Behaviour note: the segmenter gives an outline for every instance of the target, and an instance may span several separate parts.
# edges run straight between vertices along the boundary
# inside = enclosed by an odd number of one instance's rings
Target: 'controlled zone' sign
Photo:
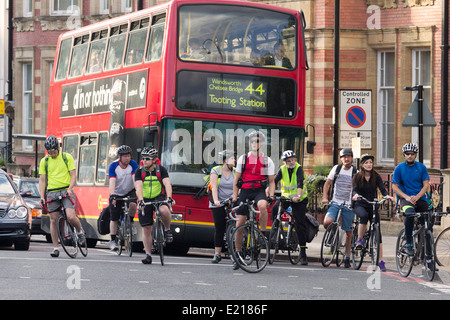
[[[351,147],[352,143],[351,138],[356,137],[359,131],[361,138],[361,149],[371,149],[372,127],[371,125],[372,99],[370,90],[340,90],[340,148]]]

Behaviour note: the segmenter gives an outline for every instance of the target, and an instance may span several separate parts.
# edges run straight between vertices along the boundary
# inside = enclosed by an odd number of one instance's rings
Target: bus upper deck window
[[[126,37],[128,28],[128,24],[125,24],[120,26],[112,27],[110,33],[110,39],[108,47],[106,60],[105,67],[106,70],[113,70],[117,69],[122,65],[122,61],[124,53]]]
[[[55,77],[56,80],[63,80],[66,78],[68,67],[72,42],[72,38],[70,38],[62,41],[60,45],[60,49],[59,51],[57,67]]]
[[[92,35],[87,67],[86,70],[86,74],[91,74],[100,72],[102,69],[103,61],[105,52],[107,36],[107,30],[102,30],[104,31],[94,32]]]
[[[87,53],[89,39],[89,35],[84,35],[80,37],[74,39],[74,46],[72,50],[72,55],[70,68],[69,73],[69,77],[75,77],[80,76],[83,74]]]
[[[149,35],[148,48],[147,50],[146,61],[156,61],[160,59],[162,54],[165,26],[165,14],[160,14],[162,15],[157,15],[152,18],[152,24],[151,29]]]
[[[125,61],[125,65],[131,65],[141,63],[143,62],[145,47],[149,21],[149,18],[138,21],[133,21],[131,24],[129,37],[128,41],[127,50]]]

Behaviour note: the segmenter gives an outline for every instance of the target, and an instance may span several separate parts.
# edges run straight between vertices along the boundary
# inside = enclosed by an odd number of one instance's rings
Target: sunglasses
[[[416,154],[413,152],[406,152],[405,155],[407,156],[411,156]]]
[[[141,158],[144,160],[153,160],[156,158],[146,157]]]
[[[260,143],[260,141],[258,140],[252,140],[249,142],[254,143]]]

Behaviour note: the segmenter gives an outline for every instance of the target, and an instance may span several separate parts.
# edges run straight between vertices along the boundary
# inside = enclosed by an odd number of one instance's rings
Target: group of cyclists
[[[212,263],[220,263],[226,228],[227,206],[234,207],[248,200],[253,200],[259,212],[259,227],[268,240],[270,235],[267,229],[269,208],[275,202],[272,212],[276,212],[279,205],[286,209],[290,205],[295,221],[295,228],[299,240],[301,265],[307,265],[306,244],[306,209],[308,197],[304,170],[297,160],[296,155],[292,150],[283,151],[281,158],[284,163],[275,174],[274,162],[262,152],[267,136],[261,131],[254,131],[249,134],[250,151],[237,159],[234,150],[224,150],[218,154],[220,164],[212,168],[210,174],[210,207],[215,227],[214,242],[215,251]],[[129,202],[129,214],[133,218],[138,210],[139,223],[142,227],[145,256],[141,263],[151,264],[153,211],[153,207],[143,205],[147,202],[167,199],[169,203],[174,203],[171,184],[167,170],[159,163],[158,152],[154,147],[144,147],[141,152],[142,163],[140,167],[131,157],[132,150],[128,145],[122,145],[117,149],[118,159],[109,166],[110,218],[110,250],[117,250],[116,233],[122,207],[121,198],[129,197],[137,200]],[[353,165],[353,153],[351,148],[345,148],[340,151],[341,163],[333,167],[325,182],[322,202],[329,207],[323,223],[325,228],[336,220],[341,203],[353,204],[351,208],[344,207],[342,214],[342,228],[347,234],[345,267],[350,267],[350,258],[353,220],[356,213],[360,220],[357,246],[361,248],[368,221],[373,218],[372,207],[357,199],[361,196],[367,199],[376,199],[378,189],[384,197],[394,202],[394,198],[389,196],[380,176],[374,169],[374,155],[367,154],[361,155],[359,172]],[[50,199],[57,199],[61,193],[68,194],[70,198],[63,198],[68,220],[75,227],[80,242],[86,241],[80,222],[75,213],[73,188],[76,182],[74,158],[68,153],[59,151],[59,142],[55,136],[51,135],[44,141],[48,155],[41,159],[39,170],[40,177],[39,184],[42,206]],[[405,160],[395,168],[392,179],[393,190],[400,200],[400,206],[404,213],[428,211],[427,195],[430,177],[424,164],[415,161],[419,150],[415,143],[408,143],[401,147]],[[48,204],[51,219],[50,230],[54,249],[51,253],[52,258],[59,255],[56,222],[59,212],[59,205],[56,201]],[[165,237],[168,244],[174,240],[170,230],[171,212],[167,204],[160,207],[161,219],[165,228]],[[405,226],[408,254],[414,255],[411,245],[414,222],[413,218],[405,218]],[[242,206],[236,212],[237,217],[236,228],[246,223],[248,211],[248,207]],[[287,202],[275,201],[275,185],[280,181],[282,197],[291,199]],[[379,267],[383,272],[386,268],[381,253]],[[236,233],[236,243],[242,240],[242,234]],[[233,268],[237,269],[236,259],[233,259]],[[329,193],[332,187],[333,193],[329,202]],[[236,251],[237,259],[240,253],[237,245]]]

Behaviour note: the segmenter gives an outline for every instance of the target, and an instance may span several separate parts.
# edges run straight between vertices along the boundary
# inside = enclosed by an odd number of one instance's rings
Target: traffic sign
[[[346,116],[346,122],[353,128],[359,128],[365,124],[366,120],[366,114],[364,110],[364,109],[359,106],[353,106],[348,109]]]
[[[372,107],[371,90],[340,90],[340,130],[372,131],[371,122]]]

